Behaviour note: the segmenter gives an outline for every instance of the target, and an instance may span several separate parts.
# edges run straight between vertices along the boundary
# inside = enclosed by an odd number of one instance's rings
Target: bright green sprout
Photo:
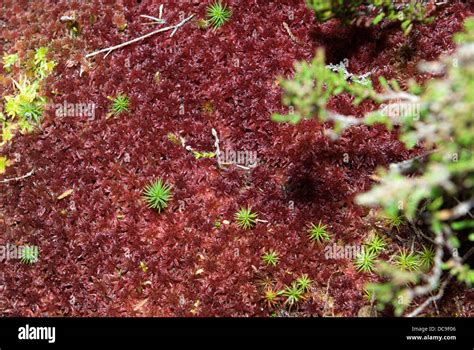
[[[18,114],[22,117],[29,121],[34,121],[35,123],[39,123],[43,110],[42,106],[38,104],[30,102],[23,102],[25,103],[20,103],[19,106]]]
[[[435,256],[435,252],[432,247],[423,247],[422,251],[418,253],[420,266],[427,268],[431,267],[434,261]]]
[[[6,72],[10,72],[12,67],[15,65],[19,58],[18,54],[11,54],[9,55],[5,53],[3,57],[3,65],[4,69]]]
[[[192,151],[192,152],[196,159],[207,158],[213,158],[217,155],[213,152],[201,152],[193,150]]]
[[[25,264],[32,264],[37,262],[38,260],[38,254],[39,256],[38,247],[36,246],[22,246],[20,250],[20,261]]]
[[[51,73],[56,65],[56,62],[47,60],[46,56],[48,52],[49,51],[47,47],[41,47],[36,50],[33,63],[34,63],[34,70],[36,74],[36,75],[40,80],[44,78]]]
[[[196,26],[200,29],[206,29],[209,25],[208,21],[205,19],[201,19],[203,18],[199,19],[195,22]]]
[[[218,3],[217,1],[211,5],[207,7],[207,20],[210,25],[215,29],[217,29],[222,26],[229,20],[233,12],[229,9],[225,3],[224,5],[219,1]]]
[[[401,225],[403,222],[403,218],[401,215],[395,214],[388,214],[390,215],[386,215],[385,218],[386,222],[388,223],[391,228],[396,228],[398,231],[398,229]]]
[[[221,220],[216,220],[214,223],[214,228],[218,229],[221,228],[222,224],[220,221]]]
[[[139,267],[145,274],[148,270],[148,268],[145,262],[141,261],[140,260]]]
[[[354,264],[357,269],[357,271],[362,272],[372,272],[375,266],[377,254],[375,252],[368,249],[363,249],[362,253],[357,254]]]
[[[308,276],[307,274],[304,274],[297,278],[296,282],[298,286],[302,291],[303,293],[308,292],[311,286],[312,281]]]
[[[310,240],[311,240],[319,242],[324,241],[328,241],[331,239],[331,235],[327,232],[327,226],[322,224],[321,220],[317,225],[311,223],[308,230]]]
[[[364,296],[368,302],[372,303],[374,301],[375,297],[375,296],[374,292],[370,289],[364,288]]]
[[[41,47],[37,49],[35,53],[34,60],[35,65],[39,65],[46,60],[46,56],[48,51],[48,48],[44,47]]]
[[[253,212],[252,212],[250,207],[246,207],[248,208],[242,208],[235,214],[235,218],[237,222],[237,227],[245,229],[249,229],[253,228],[256,224],[257,220],[257,214]]]
[[[276,304],[278,297],[284,292],[282,291],[276,291],[270,288],[265,290],[264,295],[265,300],[269,306],[272,306]]]
[[[287,298],[285,302],[287,304],[291,307],[292,306],[302,300],[304,296],[304,292],[303,291],[296,282],[292,282],[291,286],[287,286],[285,290],[281,294]]]
[[[113,115],[117,115],[123,112],[127,112],[129,109],[129,98],[125,95],[120,93],[117,97],[113,98],[108,98],[112,100],[112,104],[111,111]]]
[[[395,256],[395,265],[399,267],[401,270],[412,271],[418,270],[420,266],[420,261],[418,256],[412,252],[408,252],[407,250],[401,250],[397,256]]]
[[[180,145],[182,144],[180,138],[175,133],[171,133],[171,132],[167,134],[167,136],[168,140],[172,142],[173,144]]]
[[[268,265],[275,266],[278,264],[279,260],[278,253],[272,250],[268,250],[270,251],[264,253],[261,258],[264,264]]]
[[[145,187],[144,192],[144,198],[147,203],[149,208],[156,209],[160,212],[167,207],[169,201],[172,197],[172,185],[167,184],[162,181],[162,179],[158,179]]]
[[[372,251],[377,254],[384,250],[386,245],[386,243],[384,239],[378,235],[374,235],[365,245],[369,251]]]
[[[5,172],[6,168],[9,164],[9,162],[8,158],[4,156],[0,156],[0,174],[3,174]]]

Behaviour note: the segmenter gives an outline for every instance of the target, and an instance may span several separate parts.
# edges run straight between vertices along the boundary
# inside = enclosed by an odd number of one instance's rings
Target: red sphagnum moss
[[[293,126],[271,122],[271,112],[284,112],[277,76],[291,76],[295,60],[311,59],[318,47],[326,48],[328,62],[337,63],[347,57],[350,72],[403,80],[415,74],[415,65],[422,59],[432,59],[453,48],[451,35],[460,29],[464,18],[474,13],[474,5],[459,0],[438,10],[434,24],[415,26],[410,36],[405,36],[397,26],[383,28],[344,28],[335,21],[319,25],[302,1],[228,1],[234,15],[219,31],[200,30],[192,20],[178,30],[172,38],[166,32],[105,55],[84,59],[86,54],[150,32],[140,15],[157,15],[160,4],[164,3],[164,18],[172,25],[192,12],[203,18],[208,1],[46,1],[4,0],[0,8],[0,52],[18,53],[23,60],[37,47],[48,46],[57,66],[41,87],[51,103],[95,103],[95,117],[55,117],[53,107],[46,108],[42,132],[16,136],[13,143],[4,147],[3,154],[14,161],[3,177],[14,177],[35,169],[35,174],[21,181],[0,184],[0,243],[31,243],[40,247],[40,262],[29,266],[7,261],[0,262],[0,314],[31,316],[55,315],[240,316],[267,316],[276,311],[264,302],[261,281],[270,278],[277,289],[289,284],[304,273],[313,281],[313,294],[291,312],[300,315],[355,315],[364,302],[363,284],[374,277],[356,272],[350,260],[325,260],[323,246],[309,243],[305,227],[311,222],[325,222],[335,241],[359,244],[366,234],[363,218],[368,212],[353,203],[354,194],[369,188],[374,168],[411,157],[395,136],[381,127],[354,127],[335,143],[322,136],[322,127],[312,120]],[[259,166],[249,171],[236,167],[218,168],[215,159],[196,159],[192,153],[167,139],[168,133],[180,134],[193,149],[214,151],[213,127],[218,132],[221,149],[257,151]],[[173,200],[161,215],[147,208],[142,199],[142,189],[152,179],[160,177],[173,184]],[[236,210],[250,205],[262,221],[252,230],[239,230],[233,219]],[[114,96],[123,91],[130,97],[130,113],[107,119],[110,103],[107,96]],[[331,100],[331,108],[346,114],[360,115],[374,106],[367,103],[355,108],[343,94]],[[277,267],[262,265],[260,258],[264,250],[276,249],[280,257]],[[80,26],[80,35],[74,38],[60,18],[64,14],[72,15]],[[1,78],[0,95],[12,94],[10,79]],[[300,44],[293,41],[282,24],[286,22]],[[60,201],[56,198],[69,188],[75,192]],[[215,229],[215,221],[230,221]],[[148,269],[139,268],[142,261]]]

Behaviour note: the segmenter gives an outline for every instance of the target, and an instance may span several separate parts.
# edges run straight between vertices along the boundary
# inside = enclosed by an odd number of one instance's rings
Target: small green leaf
[[[373,19],[372,24],[375,25],[379,24],[384,18],[386,13],[382,12],[380,13]]]
[[[9,164],[9,160],[4,156],[0,156],[0,174],[3,174],[6,170],[6,168]]]
[[[5,53],[3,57],[3,65],[4,69],[6,72],[10,72],[12,67],[18,62],[19,58],[18,54],[11,54],[9,55]]]

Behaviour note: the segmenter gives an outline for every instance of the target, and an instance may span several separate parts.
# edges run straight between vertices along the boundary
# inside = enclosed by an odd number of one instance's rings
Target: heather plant
[[[403,3],[391,0],[307,0],[308,7],[314,11],[316,19],[323,22],[336,18],[340,20],[345,24],[352,24],[360,21],[361,18],[370,18],[364,22],[367,25],[377,25],[384,21],[390,21],[399,22],[403,30],[407,35],[411,30],[414,23],[420,22],[427,23],[433,19],[427,17],[426,12],[426,7],[429,1],[417,0],[413,0]]]
[[[326,128],[326,134],[335,139],[351,126],[382,124],[390,130],[397,129],[400,140],[409,148],[418,145],[429,151],[422,158],[418,157],[399,164],[392,164],[389,169],[380,169],[377,174],[378,182],[368,192],[357,195],[357,204],[378,208],[389,218],[393,227],[400,226],[402,216],[414,229],[413,235],[435,241],[435,254],[430,274],[425,274],[417,268],[419,264],[417,254],[400,254],[396,260],[398,266],[384,264],[378,272],[395,280],[373,288],[379,307],[389,303],[396,303],[395,312],[400,315],[410,305],[414,298],[425,296],[437,290],[440,296],[449,281],[454,277],[470,286],[474,283],[474,272],[458,252],[467,250],[461,243],[472,239],[473,220],[469,214],[474,204],[473,188],[474,184],[474,125],[472,121],[472,112],[474,105],[474,19],[468,19],[465,24],[465,31],[455,36],[458,47],[454,53],[428,65],[419,66],[425,73],[442,72],[442,77],[430,80],[423,87],[411,81],[407,90],[401,90],[399,82],[379,79],[381,89],[377,90],[372,86],[346,80],[341,72],[331,70],[325,63],[323,51],[319,51],[311,63],[304,62],[296,64],[294,78],[290,80],[282,80],[281,85],[285,91],[283,102],[293,110],[288,115],[274,114],[274,121],[296,123],[303,119],[315,118],[320,122],[331,122],[332,128]],[[331,97],[343,93],[353,95],[355,104],[368,99],[378,104],[387,103],[391,108],[381,108],[367,114],[361,118],[339,114],[328,109],[327,105]],[[374,268],[368,251],[355,262],[359,270],[368,271]],[[417,106],[398,116],[387,112],[405,105]],[[433,299],[429,299],[409,314],[414,315],[420,313]],[[447,275],[442,270],[449,270]],[[410,287],[405,281],[410,280]]]

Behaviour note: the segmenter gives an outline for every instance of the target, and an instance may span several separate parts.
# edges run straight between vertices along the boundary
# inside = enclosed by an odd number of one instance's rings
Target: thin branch
[[[390,92],[383,94],[378,94],[377,96],[380,100],[384,101],[397,100],[405,100],[413,102],[417,102],[421,99],[418,96],[410,94],[406,92],[398,92],[390,91]]]
[[[335,274],[340,272],[339,268],[338,270],[335,271],[329,276],[326,289],[325,299],[325,303],[322,315],[325,316],[329,300],[329,292],[331,279]],[[332,312],[332,316],[334,316],[334,306],[333,304]]]
[[[167,22],[163,19],[154,17],[155,16],[144,15],[140,15],[140,17],[150,19],[155,22],[152,22],[152,24],[163,24]]]
[[[425,234],[424,234],[422,230],[417,227],[412,221],[409,221],[410,225],[412,229],[415,233],[417,235],[432,243],[433,244],[435,244],[435,241],[431,238]]]
[[[6,183],[14,181],[18,181],[24,179],[33,175],[35,171],[35,169],[34,167],[31,171],[24,175],[18,177],[6,179],[0,180],[0,183]]]
[[[414,310],[410,313],[405,316],[407,317],[415,317],[419,315],[430,303],[435,302],[442,298],[444,294],[446,288],[449,282],[452,278],[452,276],[451,276],[447,278],[446,278],[444,282],[442,283],[440,288],[437,294],[427,299]]]
[[[427,279],[427,284],[422,286],[418,286],[408,291],[412,300],[415,297],[425,295],[436,290],[439,285],[439,290],[437,294],[428,298],[414,310],[406,315],[406,317],[414,317],[420,314],[431,302],[435,302],[442,298],[446,287],[454,276],[454,274],[446,278],[440,285],[440,281],[442,273],[443,258],[444,254],[443,250],[445,246],[450,248],[449,241],[444,236],[443,232],[448,235],[452,234],[448,230],[444,229],[442,233],[438,234],[435,242],[437,247],[434,262],[433,273]],[[453,256],[459,265],[463,263],[474,251],[472,247],[465,255],[463,258]]]
[[[426,157],[438,151],[436,150],[431,150],[420,155],[401,162],[396,163],[392,163],[389,165],[390,169],[396,170],[403,174],[407,173],[413,170],[413,166],[418,162],[419,162],[423,161]]]
[[[88,58],[92,57],[96,55],[104,52],[108,54],[114,50],[118,49],[137,42],[154,35],[158,33],[163,32],[170,30],[173,30],[171,37],[175,32],[179,28],[192,18],[195,16],[191,15],[176,25],[163,28],[156,30],[144,35],[123,43],[121,44],[99,50],[86,55],[85,57]]]
[[[294,35],[286,22],[283,22],[283,26],[290,37],[292,41],[293,41],[297,44],[301,46],[303,46],[305,45],[302,41],[295,37],[295,35]]]
[[[467,215],[474,206],[474,197],[466,201],[460,203],[454,207],[450,209],[443,210],[438,214],[438,218],[444,221],[456,219],[465,215]]]
[[[217,159],[219,159],[221,153],[220,150],[220,141],[218,137],[217,131],[213,128],[212,128],[211,132],[215,139],[214,148],[215,146],[216,151],[215,151]]]
[[[411,290],[412,298],[419,296],[425,295],[434,290],[438,288],[442,273],[442,268],[444,253],[444,247],[446,242],[444,238],[442,232],[436,236],[435,242],[436,244],[436,252],[434,260],[434,265],[432,270],[432,274],[427,277],[427,284],[425,285],[418,286]]]

